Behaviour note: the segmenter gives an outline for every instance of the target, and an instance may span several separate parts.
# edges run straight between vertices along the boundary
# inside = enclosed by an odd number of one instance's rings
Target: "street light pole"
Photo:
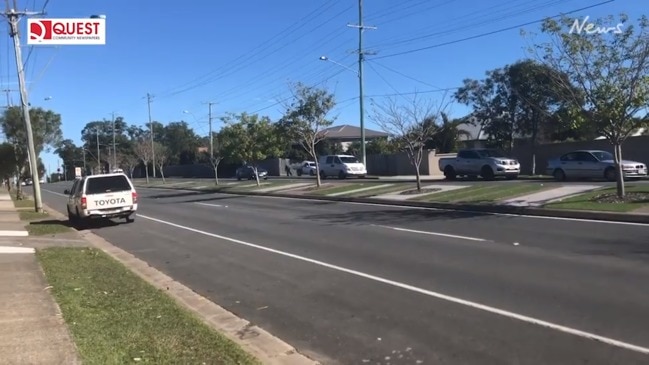
[[[25,78],[18,27],[19,16],[41,14],[36,12],[18,12],[14,9],[8,9],[5,13],[10,25],[10,34],[13,39],[15,54],[15,60],[17,69],[23,116],[25,124],[27,136],[28,152],[29,161],[31,168],[31,172],[33,185],[35,212],[43,212],[43,208],[40,185],[40,180],[38,170],[38,164],[30,116],[29,109],[29,105],[27,92],[25,84]]]

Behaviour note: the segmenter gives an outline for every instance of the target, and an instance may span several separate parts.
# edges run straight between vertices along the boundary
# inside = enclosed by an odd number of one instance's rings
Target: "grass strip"
[[[340,183],[335,186],[325,188],[312,191],[310,194],[322,196],[322,195],[326,195],[340,193],[348,192],[372,186],[377,186],[382,184],[366,183]]]
[[[524,195],[539,191],[547,187],[540,184],[530,183],[512,183],[508,184],[503,184],[475,185],[453,190],[428,194],[412,200],[425,201],[448,202],[469,202],[473,203],[486,202],[493,202],[516,196]]]
[[[603,194],[616,194],[616,188],[608,188],[590,192],[567,198],[557,202],[547,204],[543,207],[557,209],[582,210],[621,212],[630,212],[645,207],[649,207],[649,200],[630,202],[610,203],[593,200],[596,197]],[[630,185],[626,187],[626,193],[638,193],[649,194],[649,186],[645,185]]]
[[[70,232],[69,222],[56,219],[47,219],[50,215],[46,212],[41,213],[23,210],[18,212],[21,220],[30,222],[25,227],[30,236],[34,236],[53,235]]]
[[[37,255],[57,302],[70,329],[84,364],[124,364],[137,362],[159,364],[260,364],[253,357],[245,352],[236,344],[210,328],[191,313],[182,308],[170,297],[146,282],[117,261],[101,251],[90,248],[71,248],[55,247],[37,251]]]

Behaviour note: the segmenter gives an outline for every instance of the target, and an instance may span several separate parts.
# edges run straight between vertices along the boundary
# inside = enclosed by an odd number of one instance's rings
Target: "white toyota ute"
[[[91,219],[99,219],[124,218],[128,224],[134,222],[138,205],[137,193],[130,179],[123,173],[112,173],[110,174],[91,175],[76,179],[70,190],[65,190],[65,194],[69,196],[67,204],[67,210],[68,216],[71,222],[82,223]]]

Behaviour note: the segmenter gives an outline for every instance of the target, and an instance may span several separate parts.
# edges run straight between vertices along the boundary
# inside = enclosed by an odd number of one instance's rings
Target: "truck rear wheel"
[[[489,181],[494,180],[494,173],[491,167],[487,166],[483,166],[481,170],[481,177],[485,180]]]
[[[447,180],[455,180],[457,176],[457,175],[453,167],[451,166],[447,166],[444,170],[444,175]]]

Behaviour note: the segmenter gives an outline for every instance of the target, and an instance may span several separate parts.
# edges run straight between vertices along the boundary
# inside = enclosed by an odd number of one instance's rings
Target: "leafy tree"
[[[316,148],[319,142],[326,138],[326,132],[322,131],[333,123],[333,119],[327,119],[327,115],[335,107],[335,97],[325,89],[319,89],[307,86],[301,83],[297,83],[292,89],[294,100],[291,104],[287,105],[287,110],[283,119],[288,125],[289,136],[295,141],[299,143],[313,160],[316,166],[316,183],[317,187],[321,187],[321,182],[317,150]]]
[[[400,105],[393,99],[388,99],[384,104],[377,104],[371,101],[375,108],[373,114],[373,120],[386,132],[391,136],[398,145],[400,149],[406,152],[410,162],[415,169],[417,186],[417,190],[421,192],[421,183],[420,168],[424,153],[424,149],[426,142],[433,138],[438,131],[436,123],[430,121],[437,121],[445,107],[441,104],[436,107],[435,103],[428,101],[422,101],[415,94],[410,105]]]
[[[473,106],[472,116],[480,122],[492,145],[502,149],[511,151],[515,137],[529,136],[535,145],[542,131],[549,131],[549,122],[560,120],[561,115],[559,111],[566,107],[565,95],[548,80],[552,78],[567,79],[567,76],[546,65],[542,65],[530,60],[524,60],[504,67],[488,71],[485,79],[479,81],[470,79],[464,80],[464,85],[453,95],[458,102]]]
[[[426,149],[436,149],[438,153],[448,153],[456,151],[460,137],[465,136],[470,136],[470,133],[460,126],[465,122],[461,119],[449,119],[448,115],[442,112],[440,116],[441,122],[438,126],[437,132],[426,144]],[[436,120],[427,120],[428,123],[436,123]]]
[[[17,164],[15,152],[14,147],[11,143],[5,142],[0,145],[0,180],[9,179],[16,174],[17,170]]]
[[[66,140],[61,141],[55,151],[63,161],[63,164],[66,168],[66,175],[69,168],[70,169],[79,166],[83,166],[84,161],[84,157],[83,148],[75,145],[73,141],[69,139],[64,139]]]
[[[221,119],[227,125],[221,129],[222,143],[225,153],[237,161],[251,165],[255,173],[257,186],[261,185],[260,184],[257,170],[259,162],[273,156],[279,155],[282,151],[281,141],[277,133],[275,125],[273,125],[268,117],[261,117],[256,114],[251,115],[244,113],[236,115],[230,115]]]
[[[179,122],[171,122],[164,127],[163,143],[169,150],[169,163],[178,163],[182,165],[187,164],[192,164],[197,160],[196,151],[199,145],[199,139],[192,128],[184,121]]]
[[[593,34],[567,31],[574,26],[575,19],[564,17],[560,20],[547,19],[542,26],[541,31],[551,37],[551,41],[537,45],[534,50],[540,60],[549,67],[562,71],[568,75],[567,79],[555,77],[552,80],[555,86],[564,90],[574,108],[581,112],[574,117],[590,124],[614,146],[615,170],[607,173],[608,178],[616,177],[617,185],[617,193],[622,199],[625,195],[624,178],[622,172],[622,144],[633,131],[649,124],[649,115],[647,109],[649,102],[649,43],[646,38],[649,27],[649,19],[645,16],[640,17],[636,25],[628,24],[628,17],[622,13],[617,20],[612,16],[598,19],[594,22],[596,26],[605,28],[619,20],[621,33],[614,32]],[[571,92],[576,87],[580,93]]]
[[[133,174],[134,170],[140,163],[140,158],[131,151],[127,152],[122,152],[118,153],[117,158],[118,163],[120,167],[124,170],[128,171],[129,176],[133,179]]]
[[[25,126],[23,119],[21,107],[9,107],[4,111],[0,117],[0,125],[7,139],[15,147],[16,166],[18,172],[19,179],[22,179],[23,173],[29,164],[28,159],[28,144]],[[61,125],[61,116],[53,111],[47,110],[40,108],[30,108],[30,114],[35,151],[37,156],[43,151],[47,151],[58,144],[62,138]],[[21,185],[19,180],[18,187],[18,193],[21,194]]]

